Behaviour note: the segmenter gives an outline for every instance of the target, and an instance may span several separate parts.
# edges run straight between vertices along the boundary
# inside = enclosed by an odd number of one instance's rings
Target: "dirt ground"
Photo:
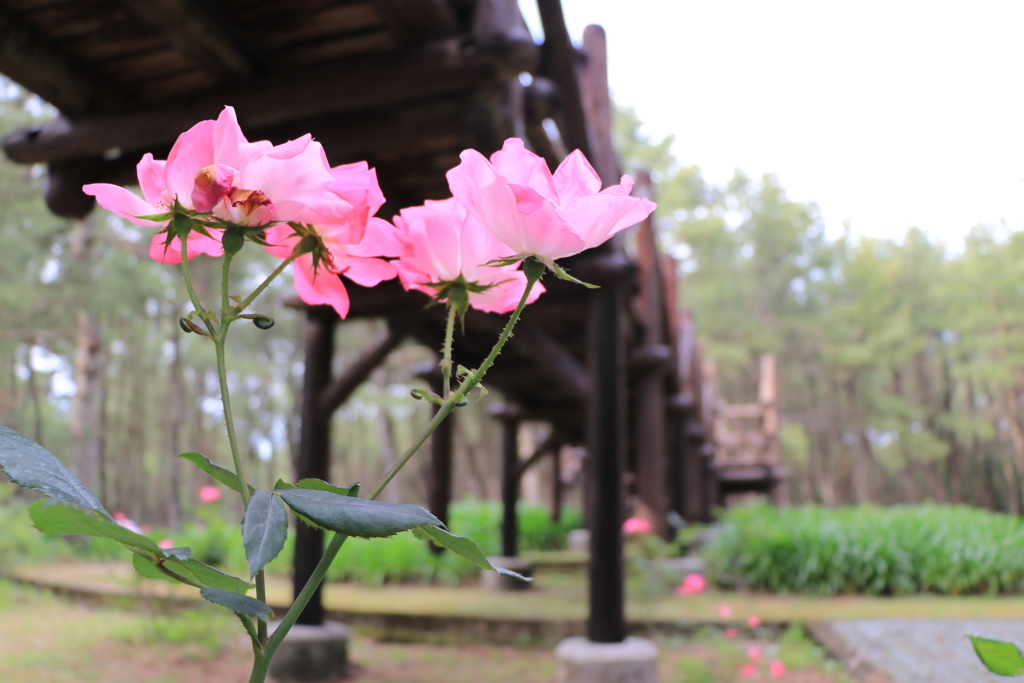
[[[81,683],[87,681],[110,683],[246,683],[251,654],[231,614],[210,608],[173,615],[143,614],[114,607],[90,607],[0,582],[0,681],[7,683]],[[552,650],[489,646],[450,647],[418,644],[381,643],[356,635],[349,649],[354,664],[349,681],[371,683],[549,683],[554,680],[555,662]],[[706,683],[728,681],[781,681],[785,683],[841,683],[849,680],[835,662],[828,662],[814,644],[797,634],[784,636],[777,642],[728,639],[716,632],[690,639],[671,639],[658,642],[662,649],[660,682],[665,683]],[[767,665],[776,657],[787,663],[787,672],[780,678],[770,678]],[[742,675],[744,665],[752,663],[747,650],[753,646],[760,650],[752,677]]]

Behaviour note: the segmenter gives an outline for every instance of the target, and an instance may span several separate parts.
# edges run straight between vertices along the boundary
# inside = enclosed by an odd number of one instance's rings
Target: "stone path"
[[[821,625],[824,644],[837,655],[846,660],[853,671],[863,674],[875,671],[894,683],[998,683],[1012,679],[988,673],[976,656],[967,635],[977,635],[1014,642],[1024,648],[1024,621],[996,620],[959,620],[874,619],[834,621]]]

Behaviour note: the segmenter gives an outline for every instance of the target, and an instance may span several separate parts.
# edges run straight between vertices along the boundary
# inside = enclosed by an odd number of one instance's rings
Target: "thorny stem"
[[[457,311],[455,306],[449,302],[446,330],[441,363],[443,379],[442,388],[442,399],[447,400],[450,394],[450,384],[452,368],[452,350],[455,320]]]
[[[269,285],[278,276],[284,271],[287,266],[294,262],[297,256],[293,254],[279,264],[277,268],[245,299],[233,310],[234,314],[242,313]]]
[[[211,336],[215,335],[216,332],[212,324],[208,319],[208,315],[206,310],[203,306],[196,292],[191,278],[187,248],[185,241],[178,238],[182,245],[182,266],[183,276],[188,294],[195,310],[199,313]]]
[[[464,381],[457,391],[447,396],[443,404],[419,437],[410,445],[397,462],[366,497],[371,500],[376,499],[388,484],[409,461],[443,421],[455,408],[457,404],[465,400],[465,396],[482,381],[483,377],[498,356],[507,341],[527,302],[533,287],[543,274],[543,265],[539,269],[529,267],[533,262],[528,260],[524,266],[527,276],[526,287],[519,303],[513,312],[493,349],[481,366]],[[272,659],[278,648],[324,578],[329,568],[348,537],[342,534],[335,533],[307,582],[295,599],[273,634],[266,643],[263,657],[255,660],[249,683],[264,683]],[[454,325],[449,317],[449,330]],[[446,338],[446,349],[450,349],[450,344]]]

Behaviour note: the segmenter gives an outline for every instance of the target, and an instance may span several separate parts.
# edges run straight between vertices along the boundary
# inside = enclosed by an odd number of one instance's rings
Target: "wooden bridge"
[[[377,169],[388,202],[381,214],[388,218],[402,207],[449,196],[444,174],[467,147],[489,154],[507,137],[520,136],[554,167],[572,148],[584,151],[608,186],[621,174],[612,145],[604,30],[588,26],[581,50],[570,43],[558,0],[537,0],[545,36],[540,46],[531,38],[514,0],[109,0],[0,0],[0,71],[59,107],[60,119],[9,135],[3,148],[14,162],[47,164],[46,202],[59,216],[82,217],[93,208],[80,186],[92,182],[135,183],[135,164],[145,151],[163,159],[178,133],[232,103],[249,138],[280,142],[311,131],[335,164],[366,160]],[[650,219],[627,234],[563,263],[575,276],[601,286],[593,291],[548,277],[547,291],[528,311],[485,383],[503,395],[505,509],[513,509],[521,472],[565,443],[586,446],[587,520],[591,535],[589,636],[596,642],[618,642],[625,637],[621,527],[628,503],[666,536],[672,511],[689,520],[706,520],[727,494],[746,490],[775,491],[785,476],[778,459],[778,417],[771,361],[762,363],[763,387],[758,405],[727,407],[718,399],[712,364],[703,363],[693,321],[679,305],[676,263],[661,251]],[[340,322],[330,308],[306,309],[306,364],[298,477],[328,477],[331,415],[403,339],[440,349],[444,323],[440,309],[425,309],[426,297],[389,282],[368,290],[349,283],[352,319],[371,317],[386,319],[388,332],[338,377],[330,376],[335,334]],[[484,359],[505,320],[500,316],[472,312],[455,343],[455,358],[468,367]],[[451,421],[435,434],[431,446],[430,508],[444,520],[451,493]],[[528,463],[518,462],[517,427],[526,419],[550,422],[552,437]],[[295,583],[303,584],[322,552],[321,533],[299,526]],[[505,524],[505,554],[516,554],[515,524]],[[323,618],[320,601],[313,600],[302,621],[315,624]],[[649,180],[640,177],[636,191],[651,193]],[[753,436],[735,422],[756,422]]]

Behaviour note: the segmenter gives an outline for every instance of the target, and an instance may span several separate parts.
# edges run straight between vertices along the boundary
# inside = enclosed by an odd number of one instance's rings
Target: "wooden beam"
[[[318,409],[325,415],[330,415],[341,406],[395,348],[400,344],[407,334],[406,327],[390,329],[379,337],[345,372],[324,389],[319,399]]]
[[[563,346],[539,327],[526,321],[520,321],[513,339],[517,351],[527,356],[546,374],[557,381],[574,396],[583,400],[590,394],[591,382],[584,365]]]
[[[619,183],[621,172],[612,141],[612,108],[607,76],[607,43],[604,29],[596,25],[588,25],[584,31],[583,51],[586,55],[586,62],[580,78],[580,91],[588,130],[592,156],[588,157],[605,186]]]
[[[565,107],[562,117],[564,125],[559,127],[566,147],[570,150],[579,149],[589,159],[592,154],[587,129],[587,124],[576,71],[576,52],[571,42],[565,22],[560,0],[537,0],[538,7],[545,35],[540,73],[557,83],[563,94]]]
[[[373,0],[373,6],[383,18],[396,38],[403,46],[412,47],[454,36],[460,32],[460,25],[454,12],[446,0]]]
[[[257,73],[266,71],[267,65],[256,52],[245,44],[227,17],[217,16],[216,3],[187,0],[119,0],[122,4],[140,19],[158,30],[176,50],[219,81],[224,82],[239,76],[250,77]]]
[[[43,126],[14,132],[4,140],[4,150],[11,159],[20,163],[33,163],[97,157],[112,149],[145,149],[169,145],[182,132],[200,120],[215,118],[227,102],[236,107],[241,125],[246,130],[255,130],[310,118],[408,102],[477,89],[483,84],[499,82],[525,68],[522,63],[498,60],[480,52],[469,53],[444,46],[434,45],[414,53],[403,56],[352,59],[315,69],[277,75],[208,97],[182,107],[161,107],[105,117],[70,121],[59,119]]]
[[[100,110],[114,110],[123,103],[122,93],[84,69],[61,50],[59,46],[14,12],[4,7],[0,7],[0,72],[55,106],[67,115],[79,115]]]

